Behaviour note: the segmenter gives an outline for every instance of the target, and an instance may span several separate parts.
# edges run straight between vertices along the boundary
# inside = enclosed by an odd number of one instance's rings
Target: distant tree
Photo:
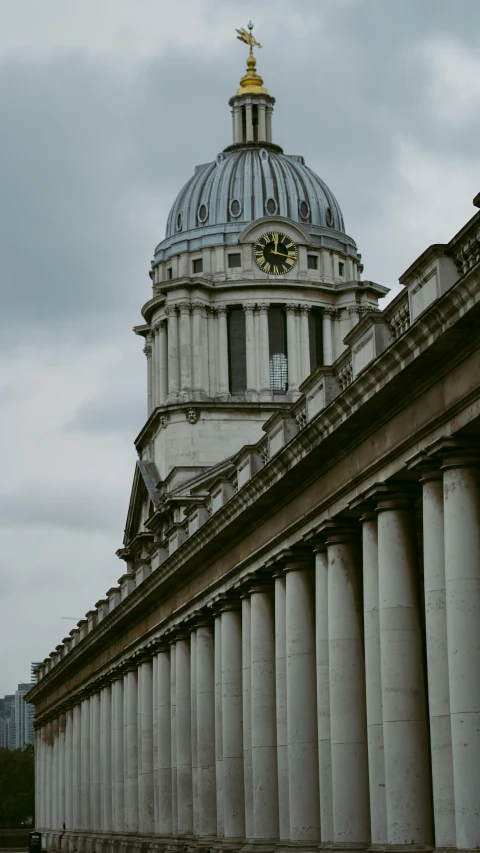
[[[17,828],[34,815],[35,798],[34,793],[34,755],[33,746],[27,745],[25,749],[11,750],[0,748],[0,828]]]

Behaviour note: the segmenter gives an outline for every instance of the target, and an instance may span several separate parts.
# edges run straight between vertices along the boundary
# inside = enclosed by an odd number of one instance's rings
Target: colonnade
[[[477,458],[453,449],[431,464],[419,463],[420,486],[378,485],[349,505],[358,517],[331,519],[319,524],[298,548],[282,551],[201,609],[69,701],[54,718],[40,720],[36,731],[37,793],[37,827],[54,835],[64,823],[77,851],[85,834],[125,835],[227,840],[232,845],[286,841],[308,848],[319,843],[363,848],[370,845],[419,845],[473,849],[480,844],[480,475]],[[422,534],[418,530],[416,508],[419,487],[422,493]]]
[[[220,398],[227,399],[230,395],[228,306],[219,306],[213,309],[202,302],[185,300],[176,305],[166,306],[164,318],[152,326],[145,350],[148,361],[148,396],[150,413],[158,406],[174,402],[182,395],[189,399]],[[269,303],[247,303],[242,306],[245,314],[245,353],[239,353],[239,357],[246,357],[246,391],[251,398],[270,399],[270,389]],[[312,306],[305,304],[287,304],[285,308],[289,391],[297,394],[299,386],[311,372],[310,353],[309,313]],[[332,364],[334,359],[333,323],[338,312],[326,307],[322,310],[323,330],[323,364]]]

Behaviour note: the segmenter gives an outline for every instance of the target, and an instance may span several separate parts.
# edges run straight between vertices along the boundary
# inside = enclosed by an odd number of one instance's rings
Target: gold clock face
[[[298,258],[298,247],[294,242],[287,234],[280,232],[272,231],[262,235],[253,245],[253,251],[255,260],[260,269],[267,274],[278,275],[284,275],[290,271],[296,263]]]

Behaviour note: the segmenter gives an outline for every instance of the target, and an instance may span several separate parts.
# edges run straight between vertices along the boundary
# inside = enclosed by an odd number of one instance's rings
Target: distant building
[[[26,702],[24,697],[34,684],[34,680],[30,683],[19,683],[15,694],[9,694],[0,699],[0,748],[15,749],[24,749],[27,744],[33,744],[34,738],[33,722],[34,718],[34,706]],[[36,666],[32,663],[32,669]]]
[[[27,744],[33,744],[34,736],[33,724],[34,714],[34,706],[26,702],[24,698],[26,694],[33,685],[30,683],[20,683],[15,694],[14,716],[15,720],[15,743],[14,748],[19,749],[24,749]]]

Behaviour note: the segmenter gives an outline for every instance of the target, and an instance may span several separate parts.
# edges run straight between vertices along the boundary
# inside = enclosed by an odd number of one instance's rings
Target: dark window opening
[[[245,106],[243,106],[241,111],[242,117],[242,141],[246,143],[246,110]]]
[[[233,254],[228,254],[228,268],[232,269],[233,268],[240,268],[241,266],[241,253],[231,253]]]
[[[253,137],[254,141],[258,141],[258,106],[253,104],[252,109],[252,115],[253,133]]]
[[[172,270],[171,266],[170,268],[167,268],[167,279],[171,280],[173,276]]]
[[[286,319],[284,307],[282,306],[270,305],[268,313],[269,343],[270,375],[270,386],[274,394],[282,394],[286,392],[288,388],[288,368],[286,338]]]
[[[197,259],[193,260],[193,273],[199,273],[203,272],[203,259]]]
[[[339,276],[344,276],[344,266],[345,266],[343,262],[339,262]]]
[[[322,315],[320,310],[314,308],[309,311],[309,339],[310,361],[310,368],[311,372],[317,367],[323,365],[323,346],[322,323]]]
[[[229,376],[230,394],[235,395],[244,394],[247,386],[246,367],[246,347],[245,314],[242,307],[233,307],[229,309],[228,318],[228,345],[229,367]]]
[[[308,269],[315,269],[315,271],[318,267],[318,257],[315,255],[308,254],[310,255],[307,255],[307,265]]]

